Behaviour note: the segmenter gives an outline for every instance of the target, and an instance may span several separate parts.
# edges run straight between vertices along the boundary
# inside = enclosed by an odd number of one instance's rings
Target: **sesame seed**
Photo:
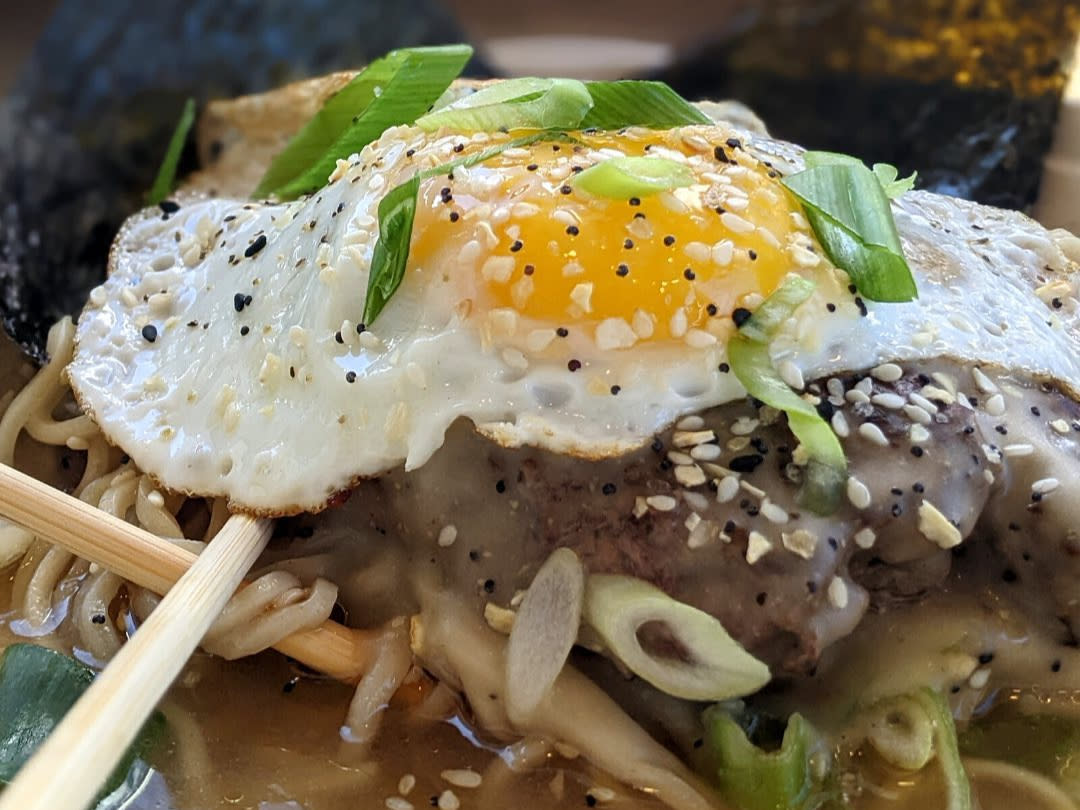
[[[930,425],[934,417],[918,405],[906,404],[902,410],[912,421],[922,425]]]
[[[841,610],[847,607],[849,595],[846,583],[838,576],[833,576],[827,588],[827,597],[830,604],[837,609]]]
[[[749,534],[747,547],[745,557],[747,562],[751,565],[753,565],[773,549],[773,544],[763,535],[755,530],[751,530]]]
[[[789,533],[782,533],[781,537],[784,548],[800,557],[804,559],[811,559],[815,552],[818,540],[817,535],[805,529],[800,529]]]
[[[679,420],[674,427],[681,431],[696,431],[704,429],[705,425],[704,419],[698,415],[688,415]]]
[[[621,386],[615,385],[610,386],[610,392],[612,396],[617,395],[621,390]]]
[[[1056,432],[1063,435],[1068,433],[1070,428],[1067,421],[1059,418],[1050,422],[1050,427]]]
[[[470,769],[449,769],[441,771],[440,776],[443,780],[456,787],[463,788],[475,788],[480,786],[483,780],[481,774]]]
[[[448,547],[452,546],[457,538],[458,532],[456,528],[453,524],[449,524],[441,528],[437,540],[438,547]]]
[[[872,497],[869,488],[855,476],[849,476],[846,486],[846,491],[848,499],[855,508],[862,510],[867,508],[871,505]]]
[[[716,444],[700,444],[690,449],[690,454],[693,459],[701,461],[713,461],[719,458],[722,454],[722,448]]]
[[[895,410],[902,408],[905,403],[905,399],[899,395],[887,392],[873,395],[870,399],[872,403],[880,407],[888,409]]]
[[[623,246],[626,250],[633,249],[634,245],[633,241],[628,238],[624,240]]]
[[[1020,457],[1029,456],[1033,454],[1035,450],[1034,446],[1029,443],[1013,443],[1004,446],[1001,451],[1004,456],[1009,457]]]
[[[675,244],[676,238],[672,235],[666,235],[663,240],[664,245],[669,247]]]
[[[871,548],[874,544],[876,540],[876,534],[872,528],[868,527],[864,527],[853,535],[853,540],[858,547],[865,550]]]
[[[773,524],[780,525],[786,524],[790,518],[789,514],[780,506],[766,499],[761,503],[760,510],[762,515]]]
[[[920,505],[918,511],[919,518],[918,529],[927,539],[944,549],[952,548],[962,543],[962,536],[958,528],[950,522],[946,516],[930,501],[924,500]]]
[[[147,324],[142,328],[141,333],[142,337],[149,343],[154,343],[158,336],[157,328],[152,324]]]
[[[250,258],[254,256],[266,246],[268,240],[264,234],[257,237],[245,250],[243,254],[245,258]]]
[[[694,487],[704,485],[707,479],[703,470],[696,464],[692,463],[692,458],[688,456],[687,459],[690,464],[676,466],[674,472],[674,477],[679,484],[685,487]]]
[[[567,362],[567,367],[570,372],[575,372],[579,370],[582,365],[580,361],[576,359],[572,359]]]
[[[414,810],[412,803],[405,799],[397,796],[393,796],[385,799],[384,803],[387,810]]]
[[[1006,408],[1005,401],[1003,395],[999,393],[995,393],[988,398],[985,404],[985,410],[989,415],[997,417],[1004,415]]]
[[[716,499],[718,503],[726,503],[731,501],[735,498],[739,491],[740,487],[739,479],[733,475],[725,475],[717,482]]]
[[[413,789],[416,783],[416,779],[414,775],[410,773],[401,776],[398,785],[398,790],[401,795],[404,796],[408,795]]]
[[[753,314],[748,309],[741,307],[736,307],[732,313],[732,319],[737,327],[741,327]]]
[[[616,275],[623,277],[627,276],[630,271],[628,265],[622,263],[618,265],[616,271]]]
[[[459,810],[461,804],[459,799],[452,790],[448,789],[442,792],[438,797],[436,804],[438,810]]]
[[[657,511],[664,512],[668,512],[674,510],[677,504],[676,498],[666,495],[654,495],[646,498],[645,502],[647,506]]]
[[[871,375],[876,379],[883,382],[895,382],[901,379],[903,372],[901,367],[894,363],[885,363],[874,367],[871,371]]]
[[[1032,484],[1031,488],[1033,493],[1041,495],[1049,494],[1059,488],[1060,484],[1058,478],[1049,477],[1037,480]]]
[[[847,438],[850,434],[850,430],[846,418],[842,412],[838,410],[833,415],[830,421],[833,429],[839,438]]]
[[[867,422],[859,425],[858,432],[861,437],[881,447],[889,447],[889,441],[879,427],[872,423]]]
[[[729,211],[726,211],[720,215],[722,224],[734,233],[749,233],[755,230],[754,224],[736,214]]]
[[[798,391],[806,387],[801,369],[791,360],[788,359],[781,362],[778,368],[778,372],[782,380],[790,387]]]

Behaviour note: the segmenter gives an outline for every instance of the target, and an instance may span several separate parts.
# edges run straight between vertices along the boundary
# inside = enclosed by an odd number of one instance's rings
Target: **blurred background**
[[[993,204],[1034,211],[1049,225],[1080,226],[1080,81],[1073,70],[1080,14],[1077,0],[531,0],[230,0],[156,0],[5,0],[0,44],[0,315],[7,330],[40,356],[46,325],[79,304],[102,273],[111,237],[150,184],[185,98],[200,101],[264,90],[288,81],[343,68],[356,68],[389,49],[407,45],[470,41],[478,50],[468,72],[475,76],[543,74],[602,78],[643,77],[664,79],[689,98],[735,98],[755,110],[775,136],[920,172],[920,186]],[[190,143],[182,168],[195,169],[195,152]]]

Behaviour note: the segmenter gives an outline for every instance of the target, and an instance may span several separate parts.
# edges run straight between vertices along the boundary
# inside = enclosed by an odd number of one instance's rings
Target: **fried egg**
[[[921,295],[915,303],[878,305],[861,300],[824,254],[781,176],[801,168],[798,148],[720,123],[673,130],[578,134],[576,143],[542,141],[509,149],[481,164],[436,175],[422,182],[404,282],[373,325],[360,324],[378,226],[378,201],[416,173],[508,140],[506,135],[429,133],[398,127],[339,165],[322,191],[294,203],[276,204],[188,195],[129,219],[115,242],[107,282],[94,290],[78,324],[77,351],[68,372],[78,399],[114,442],[170,490],[228,497],[235,508],[268,515],[315,510],[356,481],[399,466],[418,468],[441,446],[447,428],[460,417],[503,446],[529,445],[586,458],[614,457],[638,447],[679,418],[746,395],[726,362],[726,345],[742,310],[752,310],[792,272],[816,282],[816,294],[795,313],[773,345],[774,360],[791,384],[888,362],[946,356],[1053,377],[1080,391],[1076,288],[1078,249],[1076,237],[1048,232],[1025,217],[923,193],[909,193],[894,205],[897,222]],[[687,187],[627,200],[593,197],[574,186],[574,174],[604,160],[627,155],[661,157],[688,165],[695,181]]]

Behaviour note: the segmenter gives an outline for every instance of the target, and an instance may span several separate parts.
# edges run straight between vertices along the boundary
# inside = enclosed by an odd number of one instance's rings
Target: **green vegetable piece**
[[[917,288],[905,258],[885,190],[877,175],[855,159],[828,153],[807,153],[818,156],[809,160],[807,170],[784,178],[782,182],[800,200],[813,230],[833,263],[847,272],[860,293],[870,300],[890,302],[910,301],[917,297]]]
[[[728,343],[727,350],[731,369],[750,395],[772,407],[785,412],[790,429],[803,445],[810,457],[800,494],[800,504],[818,514],[831,514],[841,502],[846,476],[846,457],[835,433],[814,407],[786,384],[773,365],[767,344],[777,329],[812,293],[814,284],[797,276],[789,276],[781,286],[765,300]]]
[[[913,189],[918,174],[913,172],[908,178],[898,179],[898,169],[890,164],[876,163],[872,167],[872,172],[876,176],[886,195],[889,199],[894,199]],[[860,159],[841,153],[822,151],[809,151],[803,154],[805,163],[808,168],[826,165],[833,165],[860,166],[864,165]]]
[[[574,186],[586,192],[597,196],[621,200],[651,195],[667,190],[691,185],[694,181],[694,175],[687,165],[669,159],[656,157],[618,157],[603,161],[577,174],[572,181]]]
[[[392,189],[379,203],[379,236],[374,248],[362,318],[365,325],[370,327],[403,281],[409,252],[419,186],[424,179],[449,172],[458,167],[475,165],[491,158],[510,148],[526,146],[540,140],[572,140],[559,133],[535,133],[496,145],[485,150],[421,172],[408,181]]]
[[[714,781],[724,798],[740,810],[808,810],[819,805],[824,798],[812,775],[810,757],[819,746],[817,733],[805,718],[796,713],[789,717],[779,750],[766,751],[752,743],[742,725],[718,704],[706,710],[704,717],[705,735],[703,760],[709,776]]]
[[[189,133],[195,119],[196,107],[194,99],[189,98],[185,103],[179,120],[169,142],[166,152],[150,190],[146,193],[146,201],[148,205],[156,205],[165,200],[172,191],[174,187],[178,164]]]
[[[262,197],[273,195],[281,199],[290,199],[324,186],[337,161],[359,151],[390,127],[411,122],[426,112],[460,73],[474,51],[466,44],[396,50],[373,62],[326,102],[320,110],[273,161],[255,191],[255,196]]]
[[[653,129],[664,129],[688,125],[713,123],[708,117],[665,83],[656,81],[624,80],[620,81],[589,81],[586,85],[594,103],[592,108],[580,123],[580,129],[616,130],[630,126],[640,126]]]
[[[949,705],[943,696],[930,688],[922,688],[912,694],[913,698],[931,720],[934,728],[934,743],[937,759],[943,771],[946,789],[946,810],[972,810],[973,802],[970,784],[961,760],[956,729]]]
[[[570,79],[519,78],[498,83],[484,88],[448,106],[423,116],[416,121],[417,126],[429,132],[444,127],[461,132],[506,131],[518,129],[550,130],[575,128],[594,103],[583,82]]]
[[[30,644],[13,644],[6,649],[0,662],[0,782],[8,784],[20,768],[58,724],[95,678],[92,670],[71,658],[43,647]],[[99,799],[116,799],[113,795],[123,783],[134,781],[129,776],[137,759],[147,752],[160,738],[164,729],[164,718],[159,712],[151,716],[99,795]]]

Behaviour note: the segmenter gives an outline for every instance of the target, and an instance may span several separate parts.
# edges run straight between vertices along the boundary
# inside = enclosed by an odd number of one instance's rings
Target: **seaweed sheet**
[[[266,89],[292,79],[361,65],[395,46],[461,41],[461,32],[434,0],[232,0],[228,3],[200,0],[153,2],[134,0],[65,0],[60,3],[9,96],[0,105],[0,318],[6,331],[35,359],[43,359],[47,329],[60,315],[78,312],[89,289],[103,277],[109,245],[124,217],[139,208],[160,161],[184,100],[191,95],[200,101]],[[181,170],[194,168],[190,143]]]

